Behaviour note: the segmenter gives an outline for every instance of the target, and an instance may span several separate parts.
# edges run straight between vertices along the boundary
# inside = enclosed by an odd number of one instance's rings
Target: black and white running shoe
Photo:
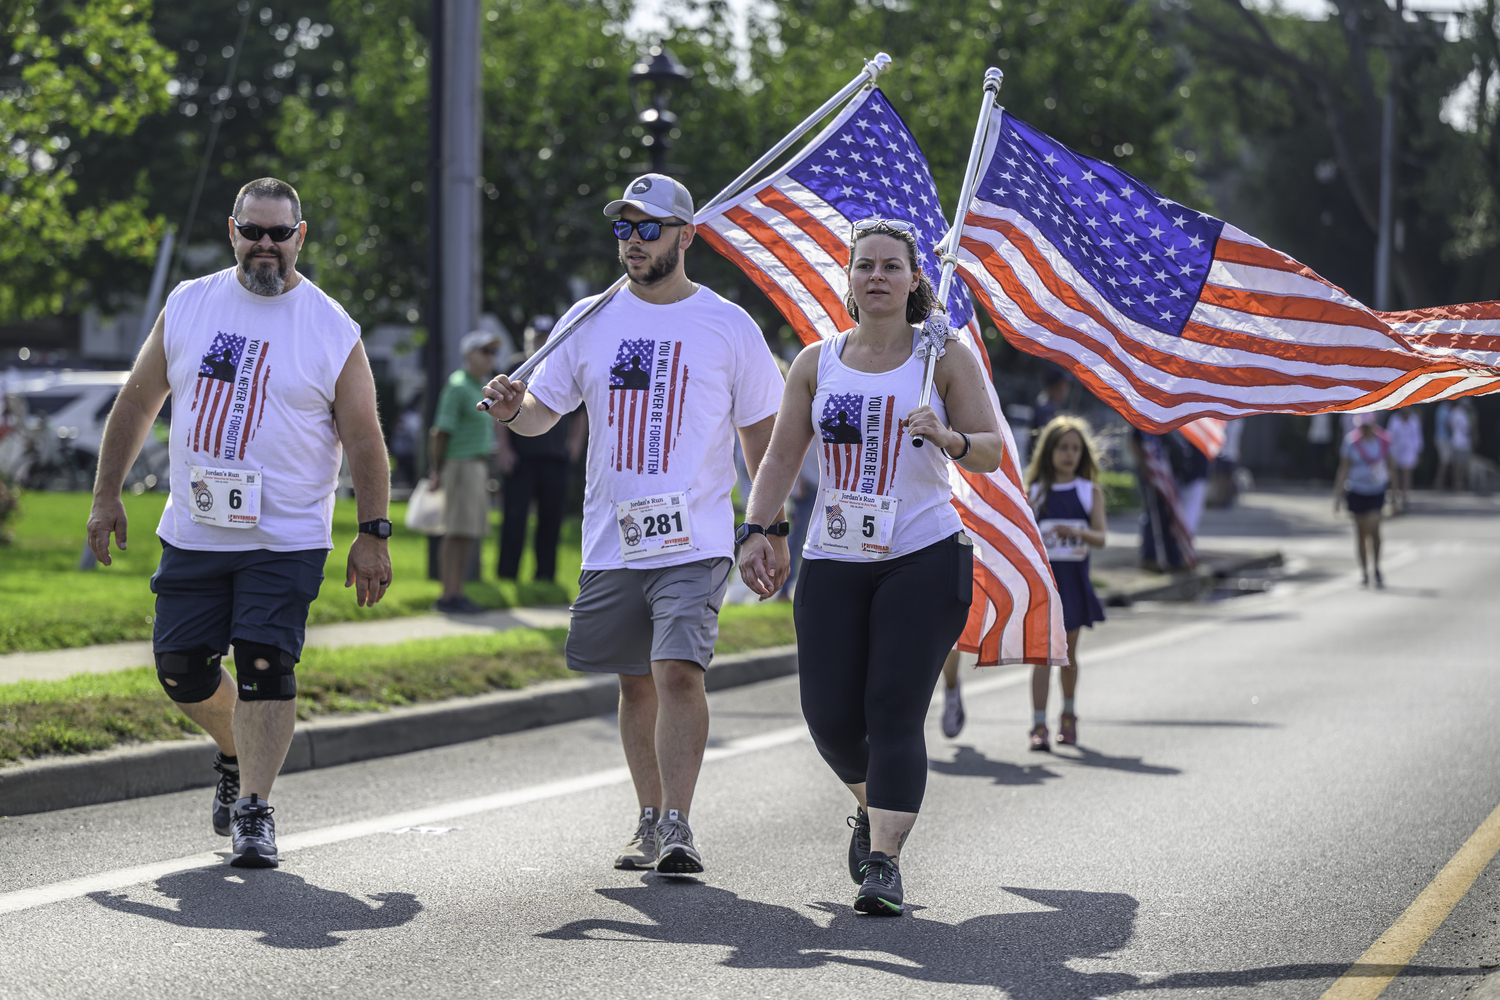
[[[850,842],[848,854],[849,872],[853,881],[857,884],[863,883],[862,865],[869,858],[871,847],[871,830],[869,816],[864,809],[858,808],[855,816],[848,817],[846,821],[853,831]]]
[[[213,830],[220,836],[231,836],[232,809],[239,797],[240,779],[237,758],[228,758],[221,752],[217,752],[212,766],[220,775],[215,792],[211,813]]]
[[[230,865],[235,867],[252,868],[278,868],[279,862],[275,837],[275,821],[271,818],[274,810],[269,804],[252,793],[248,800],[242,800],[236,804],[232,821],[232,847]]]
[[[686,817],[677,810],[666,810],[665,814],[658,822],[655,830],[658,853],[656,868],[657,873],[672,875],[693,875],[705,871],[701,856],[694,844],[693,836]]]
[[[656,864],[658,853],[658,847],[656,825],[656,809],[652,807],[642,807],[636,832],[616,857],[614,867],[621,870],[649,869]]]
[[[900,916],[903,912],[903,895],[901,875],[896,861],[882,852],[872,851],[863,866],[863,881],[853,904],[856,911],[873,915]]]

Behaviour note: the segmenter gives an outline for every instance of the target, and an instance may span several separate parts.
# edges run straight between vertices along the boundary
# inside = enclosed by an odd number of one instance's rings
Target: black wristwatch
[[[749,522],[744,522],[737,528],[735,536],[735,545],[741,545],[746,541],[750,534],[760,533],[769,536],[785,537],[790,534],[790,522],[784,520],[765,527]]]
[[[381,539],[388,539],[392,533],[392,526],[389,520],[381,518],[358,524],[358,533],[367,533]]]

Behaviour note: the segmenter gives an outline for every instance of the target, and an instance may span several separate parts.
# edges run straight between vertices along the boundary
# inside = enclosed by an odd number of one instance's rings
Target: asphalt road
[[[956,741],[929,730],[930,779],[923,816],[902,858],[910,915],[896,920],[856,916],[844,861],[849,801],[804,736],[794,678],[714,694],[712,748],[692,818],[709,868],[700,882],[615,871],[608,864],[634,822],[612,717],[283,778],[273,796],[285,858],[279,871],[237,871],[215,858],[205,790],[0,821],[0,997],[394,996],[449,997],[1009,997],[1042,1000],[1116,996],[1319,997],[1382,935],[1500,803],[1496,594],[1500,587],[1500,506],[1487,500],[1424,501],[1422,512],[1388,523],[1388,590],[1359,588],[1348,533],[1321,496],[1258,497],[1250,508],[1207,523],[1216,547],[1276,544],[1289,558],[1270,592],[1231,600],[1119,610],[1083,640],[1079,748],[1045,755],[1026,751],[1026,670],[1002,669],[967,676],[969,725]],[[1484,997],[1500,953],[1500,879],[1492,862],[1383,997]]]

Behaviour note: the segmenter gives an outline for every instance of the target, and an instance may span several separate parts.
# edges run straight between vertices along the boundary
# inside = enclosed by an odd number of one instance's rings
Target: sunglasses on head
[[[682,222],[664,222],[653,220],[634,222],[622,219],[612,223],[614,235],[620,240],[629,240],[634,232],[638,232],[642,240],[648,242],[656,240],[660,235],[663,227],[680,227],[687,224]]]
[[[910,221],[889,219],[870,218],[853,222],[851,230],[851,238],[859,234],[873,231],[878,232],[882,230],[899,233],[916,235],[917,230],[916,225]]]
[[[264,235],[269,235],[273,242],[280,243],[291,239],[298,231],[298,227],[282,225],[267,227],[251,224],[241,224],[236,220],[233,224],[238,232],[247,240],[253,243],[258,242]]]

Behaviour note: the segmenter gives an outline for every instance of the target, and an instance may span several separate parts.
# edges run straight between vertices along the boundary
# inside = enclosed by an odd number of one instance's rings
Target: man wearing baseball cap
[[[453,372],[441,393],[431,429],[429,486],[443,489],[446,533],[441,548],[441,573],[443,592],[433,609],[449,613],[470,614],[486,610],[464,595],[463,586],[471,547],[488,532],[488,500],[489,460],[494,444],[494,423],[473,409],[472,400],[480,393],[482,384],[493,374],[500,341],[495,333],[476,329],[459,340],[465,366]]]
[[[517,435],[542,435],[564,415],[584,403],[589,421],[582,573],[565,651],[570,669],[619,675],[621,737],[640,808],[634,835],[615,859],[615,867],[689,876],[705,869],[687,821],[709,727],[703,672],[711,659],[736,544],[730,491],[735,481],[732,434],[738,432],[752,476],[765,452],[783,388],[782,376],[760,331],[743,309],[687,278],[683,259],[695,236],[692,198],[681,182],[654,172],[637,178],[606,209],[629,280],[621,291],[555,349],[526,386],[501,375],[484,388],[491,414]],[[786,567],[785,521],[769,527],[779,566]],[[577,302],[557,323],[560,333],[594,301]]]

